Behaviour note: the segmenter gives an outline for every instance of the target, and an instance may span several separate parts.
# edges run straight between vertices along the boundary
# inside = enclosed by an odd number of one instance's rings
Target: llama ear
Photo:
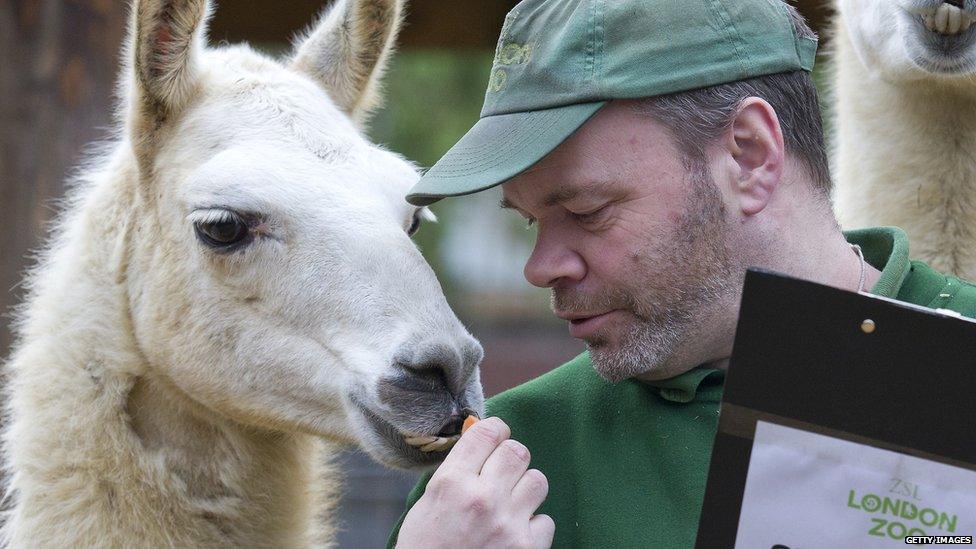
[[[135,0],[130,21],[128,50],[132,83],[132,103],[137,115],[157,125],[171,114],[183,108],[191,97],[198,83],[199,60],[206,41],[206,24],[210,14],[210,0]]]
[[[338,0],[308,35],[297,44],[292,67],[311,76],[322,84],[339,107],[358,122],[362,122],[381,102],[379,84],[401,25],[404,0]]]

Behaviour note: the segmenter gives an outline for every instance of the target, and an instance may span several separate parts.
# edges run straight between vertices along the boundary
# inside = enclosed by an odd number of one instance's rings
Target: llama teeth
[[[418,436],[414,437],[405,438],[406,443],[412,446],[418,447],[427,445],[432,443],[436,441],[438,437],[430,436]]]
[[[950,5],[944,4],[937,9],[935,16],[935,30],[940,33],[946,33],[948,26]]]
[[[961,9],[949,4],[942,4],[933,13],[921,14],[922,20],[925,24],[925,28],[933,32],[948,36],[952,36],[968,30],[973,23],[973,17]]]
[[[446,450],[452,447],[458,439],[457,435],[450,437],[439,437],[434,441],[420,448],[421,452],[429,452]]]
[[[972,16],[955,6],[944,2],[932,15],[921,15],[927,29],[933,32],[949,36],[958,34],[969,29],[973,22]]]
[[[952,9],[948,9],[948,20],[947,33],[952,34],[957,34],[961,27],[962,12],[957,8],[944,4]]]
[[[441,450],[443,442],[443,438],[439,437],[438,439],[420,448],[421,452],[431,452]]]

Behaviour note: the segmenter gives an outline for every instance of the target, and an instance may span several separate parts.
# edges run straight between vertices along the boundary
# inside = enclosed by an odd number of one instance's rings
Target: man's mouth
[[[571,336],[578,339],[586,339],[591,337],[598,331],[611,321],[615,313],[621,313],[618,309],[605,312],[592,314],[588,313],[581,314],[573,313],[556,312],[556,316],[568,321],[569,325],[569,331]]]

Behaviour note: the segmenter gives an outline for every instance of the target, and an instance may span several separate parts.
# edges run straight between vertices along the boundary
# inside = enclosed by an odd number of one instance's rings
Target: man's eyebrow
[[[564,188],[558,189],[546,196],[542,203],[544,207],[551,207],[566,202],[584,194],[592,192],[591,188],[572,187],[574,188]],[[499,207],[503,209],[520,209],[503,196],[499,203]]]
[[[551,207],[573,199],[587,191],[589,189],[584,189],[580,187],[574,187],[570,188],[561,188],[554,191],[545,198],[543,202],[544,207]]]

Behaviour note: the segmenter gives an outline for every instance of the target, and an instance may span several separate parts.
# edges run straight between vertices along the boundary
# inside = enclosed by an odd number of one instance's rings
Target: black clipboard
[[[750,269],[746,276],[734,348],[726,382],[718,431],[713,449],[696,544],[697,549],[732,548],[735,544],[757,421],[765,421],[898,452],[976,471],[976,322],[955,315],[891,300],[842,290],[765,271]]]

